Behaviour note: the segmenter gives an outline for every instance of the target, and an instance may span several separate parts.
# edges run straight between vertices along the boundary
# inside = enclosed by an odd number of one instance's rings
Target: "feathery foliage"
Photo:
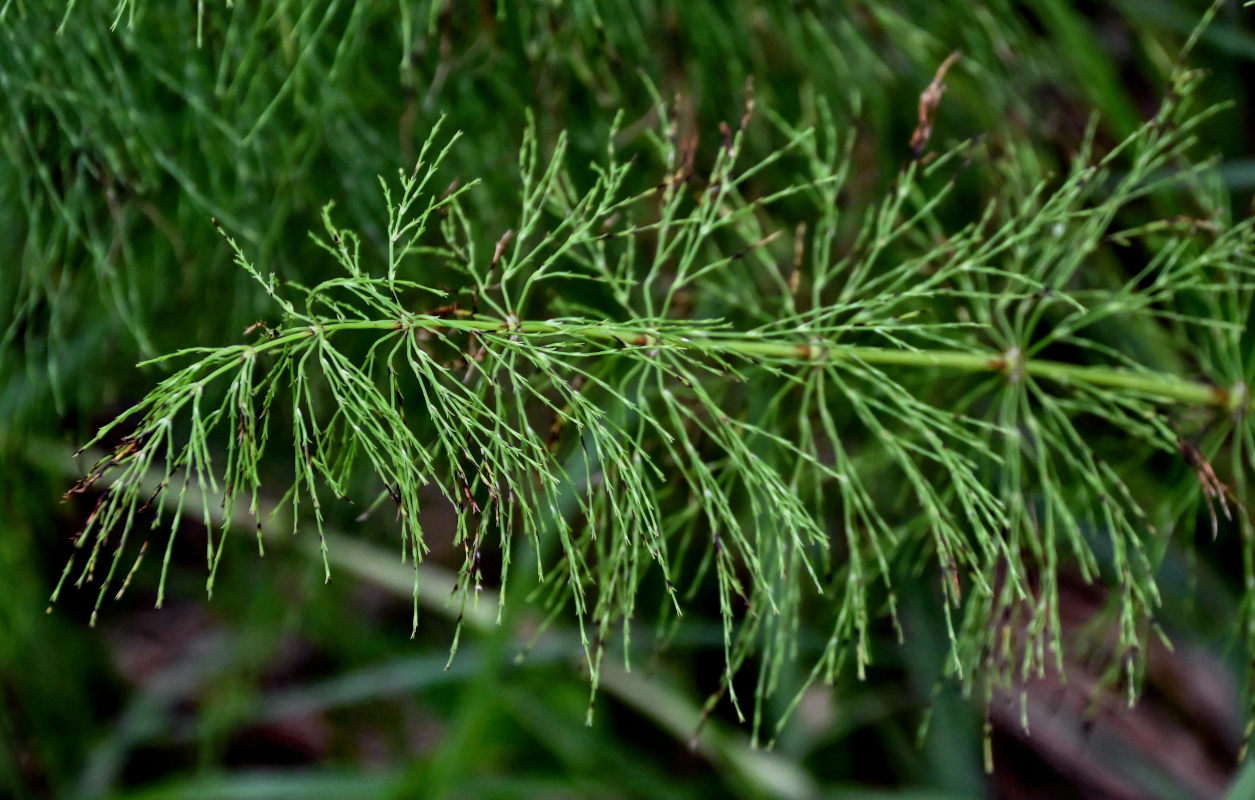
[[[1130,796],[1217,795],[1232,771],[1240,732],[1230,676],[1252,663],[1250,352],[1251,35],[1249,9],[1203,0],[1121,0],[1108,4],[935,0],[569,0],[559,3],[346,2],[156,3],[127,0],[0,2],[0,486],[0,795],[23,797],[605,796],[770,797],[881,794],[970,797],[1057,768],[1084,794],[1085,776],[1120,774]],[[594,674],[599,710],[587,727],[581,668]],[[1117,715],[1110,686],[1145,698]],[[737,714],[775,751],[752,751]],[[60,574],[58,614],[38,615]],[[69,454],[118,414],[79,460]],[[1122,729],[1140,737],[1104,759]]]
[[[238,266],[254,278],[272,303],[241,344],[188,348],[148,362],[172,371],[88,444],[113,446],[72,492],[110,477],[61,581],[100,582],[97,605],[131,581],[154,531],[166,528],[162,580],[188,496],[211,527],[209,496],[221,493],[229,521],[240,503],[266,528],[259,495],[281,488],[294,526],[322,529],[325,503],[334,498],[395,508],[403,559],[418,565],[434,537],[450,538],[464,553],[454,603],[470,604],[485,585],[527,580],[552,620],[566,608],[577,619],[594,685],[607,647],[618,636],[628,654],[634,619],[653,619],[664,640],[704,585],[716,587],[727,669],[706,710],[724,696],[758,726],[784,665],[804,658],[813,680],[833,681],[847,669],[865,675],[876,625],[897,625],[898,579],[923,571],[934,575],[951,642],[950,670],[982,691],[1064,664],[1057,581],[1064,569],[1109,586],[1118,640],[1093,642],[1133,692],[1160,600],[1155,577],[1169,538],[1191,529],[1200,498],[1252,539],[1241,505],[1255,445],[1248,388],[1255,366],[1247,333],[1255,259],[1252,222],[1234,219],[1207,168],[1189,166],[1194,133],[1217,109],[1191,107],[1199,74],[1176,68],[1161,109],[1118,144],[1100,151],[1091,125],[1073,162],[1057,177],[1036,165],[999,162],[982,139],[905,163],[883,198],[852,222],[844,208],[857,132],[823,97],[812,98],[817,125],[803,128],[757,106],[747,85],[743,114],[708,155],[683,138],[677,111],[654,94],[660,129],[646,134],[647,148],[625,158],[617,120],[600,161],[572,166],[565,134],[546,149],[534,125],[525,132],[518,162],[519,210],[507,229],[489,229],[476,212],[477,184],[452,182],[442,163],[452,148],[474,146],[433,126],[412,169],[381,183],[388,222],[382,239],[340,227],[329,203],[316,242],[340,273],[310,286],[279,280],[236,239],[236,222],[218,220]],[[1128,482],[1124,467],[1158,456],[1186,457],[1201,481],[1187,492]],[[980,169],[1007,169],[1005,192],[973,212],[952,202],[955,186]],[[743,141],[754,125],[769,128],[778,148],[746,163]],[[211,592],[229,527],[220,526],[207,551]],[[433,502],[457,509],[452,530],[425,524]],[[286,477],[266,474],[276,449],[290,454]],[[153,496],[177,492],[178,509],[167,520]],[[803,616],[823,632],[822,642],[801,639]],[[1209,464],[1222,454],[1230,467],[1222,483]],[[520,546],[535,573],[517,574]],[[751,700],[737,673],[755,672]]]

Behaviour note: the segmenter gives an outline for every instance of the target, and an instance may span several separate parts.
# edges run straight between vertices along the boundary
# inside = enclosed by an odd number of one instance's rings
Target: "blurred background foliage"
[[[88,629],[89,597],[71,593],[49,617],[40,613],[91,500],[57,503],[77,468],[68,455],[102,423],[139,398],[163,373],[135,362],[189,345],[232,342],[266,310],[210,220],[218,219],[264,269],[309,286],[333,268],[307,235],[327,199],[336,199],[338,223],[361,231],[367,247],[382,247],[387,218],[377,179],[407,165],[439,115],[466,134],[445,163],[450,180],[483,179],[470,200],[489,249],[518,213],[517,152],[530,108],[544,148],[568,130],[574,173],[602,152],[616,111],[625,114],[616,144],[639,157],[638,180],[659,176],[640,133],[658,126],[655,87],[700,163],[712,162],[721,123],[741,117],[749,78],[758,105],[794,125],[814,124],[820,96],[833,106],[839,127],[857,130],[846,237],[907,161],[919,95],[949,52],[962,51],[937,114],[933,142],[942,148],[981,136],[987,154],[964,173],[955,210],[1018,193],[1067,164],[1097,112],[1099,149],[1126,135],[1156,110],[1177,52],[1208,4],[1192,0],[787,2],[399,2],[122,3],[0,3],[0,712],[0,793],[14,797],[257,798],[446,797],[1189,797],[1222,795],[1235,773],[1240,730],[1237,543],[1206,538],[1166,557],[1164,618],[1177,649],[1152,654],[1145,701],[1134,711],[1086,688],[1083,672],[1065,687],[1045,681],[1028,692],[1032,736],[1021,733],[1018,706],[996,705],[990,719],[995,772],[982,770],[982,713],[938,679],[948,646],[931,593],[899,586],[907,645],[886,638],[869,679],[811,692],[772,753],[753,752],[723,707],[692,747],[700,699],[716,687],[723,663],[717,621],[677,639],[633,672],[608,676],[591,728],[584,725],[587,692],[570,632],[559,623],[520,663],[514,659],[528,633],[485,626],[468,631],[446,670],[454,620],[431,613],[409,641],[409,577],[381,537],[339,543],[345,554],[325,587],[318,555],[295,545],[270,547],[263,562],[239,538],[209,602],[204,595],[203,535],[188,528],[177,545],[166,609],[154,612],[155,569],[142,569],[128,595]],[[1191,60],[1208,71],[1203,99],[1232,105],[1200,130],[1200,153],[1221,156],[1217,174],[1243,217],[1255,188],[1255,10],[1226,3]],[[781,144],[770,124],[748,129],[751,162]],[[1079,625],[1102,600],[1080,585],[1068,595]],[[783,160],[769,185],[786,185],[802,166]],[[368,527],[349,509],[333,522],[355,534]],[[433,564],[459,562],[434,542]]]

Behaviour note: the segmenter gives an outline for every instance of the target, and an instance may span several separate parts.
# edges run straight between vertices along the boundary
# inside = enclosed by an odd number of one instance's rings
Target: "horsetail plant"
[[[263,548],[265,493],[281,494],[295,527],[322,530],[329,497],[395,507],[402,559],[419,565],[435,536],[463,549],[455,602],[471,602],[485,584],[535,583],[534,602],[576,618],[594,687],[610,639],[621,636],[626,657],[639,602],[648,604],[664,636],[678,624],[700,586],[716,588],[726,668],[707,710],[724,698],[758,730],[784,663],[806,658],[812,682],[866,673],[878,624],[895,627],[902,576],[934,574],[951,644],[948,670],[983,695],[1064,663],[1058,580],[1065,571],[1108,587],[1116,634],[1107,658],[1124,672],[1131,699],[1159,602],[1156,574],[1167,541],[1208,506],[1216,535],[1241,535],[1246,581],[1255,586],[1251,522],[1242,508],[1255,449],[1248,388],[1255,366],[1247,333],[1255,259],[1253,223],[1231,220],[1206,168],[1187,165],[1193,130],[1216,110],[1190,110],[1198,75],[1179,67],[1160,111],[1127,139],[1099,153],[1093,126],[1066,174],[1007,191],[957,226],[952,191],[967,169],[995,158],[981,140],[906,162],[882,201],[852,226],[842,210],[855,138],[819,100],[817,127],[799,129],[767,113],[783,145],[761,161],[742,164],[743,135],[762,116],[749,96],[740,123],[727,127],[706,171],[661,100],[645,161],[665,165],[658,175],[620,156],[618,122],[585,190],[569,168],[563,136],[545,154],[533,125],[524,134],[518,167],[522,202],[511,230],[484,230],[475,213],[475,183],[448,183],[441,161],[459,137],[432,129],[413,169],[381,184],[388,211],[385,242],[339,227],[328,203],[317,240],[341,273],[312,286],[279,281],[220,228],[238,263],[273,301],[273,315],[248,329],[245,343],[190,348],[144,363],[173,371],[86,445],[112,445],[71,494],[109,477],[56,590],[99,580],[96,608],[130,582],[155,532],[165,526],[161,588],[184,512],[197,511],[206,523],[210,593],[230,524],[214,525],[208,497],[249,510]],[[1185,460],[1200,478],[1187,496],[1125,481],[1122,464],[1159,455]],[[291,450],[291,472],[280,492],[262,462],[276,449]],[[456,510],[454,530],[439,530],[427,510],[441,502]],[[801,641],[801,617],[824,620],[822,641]],[[738,672],[758,670],[752,701],[740,696]],[[510,574],[525,545],[536,573]],[[772,183],[800,163],[807,180]],[[1246,643],[1255,649],[1255,617],[1247,606]],[[155,495],[178,496],[168,521]]]

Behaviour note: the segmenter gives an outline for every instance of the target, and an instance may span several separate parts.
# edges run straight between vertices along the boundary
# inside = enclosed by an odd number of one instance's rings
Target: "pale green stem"
[[[731,334],[688,336],[673,332],[660,333],[646,327],[609,324],[590,324],[561,320],[539,321],[516,321],[488,318],[448,318],[415,313],[403,321],[342,321],[286,331],[275,338],[254,346],[259,352],[309,336],[319,331],[325,334],[348,330],[450,329],[459,331],[536,336],[558,335],[578,339],[617,342],[626,347],[675,348],[803,364],[816,364],[851,361],[875,365],[942,369],[963,372],[1001,372],[1013,381],[1028,376],[1062,384],[1111,388],[1194,406],[1219,406],[1235,412],[1246,410],[1250,403],[1249,392],[1243,384],[1225,387],[1156,372],[1024,358],[1017,348],[1005,353],[856,346],[814,338],[792,341]]]
[[[802,800],[817,796],[813,778],[804,770],[784,757],[752,748],[745,736],[703,716],[702,711],[681,689],[670,686],[659,677],[645,678],[608,659],[600,668],[600,687],[655,722],[658,726],[712,762],[734,773],[750,794],[784,800]],[[449,619],[456,618],[478,633],[487,634],[497,627],[497,598],[491,590],[482,590],[464,604],[456,600],[457,577],[447,569],[430,563],[400,564],[395,553],[363,542],[327,527],[324,532],[327,559],[334,565],[396,596],[409,599],[415,590],[414,571],[419,571],[418,600],[425,608]],[[50,472],[73,478],[82,474],[80,463],[63,444],[42,441],[29,444],[27,456]],[[266,531],[289,530],[282,507],[268,503],[255,517],[243,508],[236,508],[230,523],[241,530],[255,526],[257,518],[272,520]],[[190,502],[180,503],[177,493],[161,492],[159,500],[168,510],[188,514],[200,505],[199,495],[206,487],[189,487]],[[214,492],[208,504],[215,526],[227,522],[222,494]],[[520,648],[528,644],[528,632],[538,623],[522,614],[513,634]],[[318,540],[302,538],[301,543],[314,558],[321,559],[324,553]],[[145,491],[157,489],[162,476],[155,471],[145,476]],[[86,463],[95,463],[104,454],[89,451]],[[104,477],[100,488],[113,484],[113,476]],[[288,537],[274,537],[276,545],[286,541]],[[361,328],[362,323],[344,323]],[[376,329],[387,325],[369,325]]]

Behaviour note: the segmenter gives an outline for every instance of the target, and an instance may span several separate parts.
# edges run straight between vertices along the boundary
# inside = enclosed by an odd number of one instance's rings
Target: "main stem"
[[[442,328],[457,331],[529,336],[563,335],[575,338],[617,342],[626,347],[678,348],[812,365],[848,360],[872,364],[924,368],[931,367],[966,372],[1002,372],[1012,381],[1028,376],[1046,379],[1062,384],[1115,388],[1194,406],[1218,406],[1237,413],[1250,407],[1249,391],[1243,383],[1229,388],[1161,373],[1024,358],[1017,348],[1004,353],[978,353],[956,350],[913,350],[849,345],[813,338],[808,341],[780,341],[734,333],[693,336],[672,332],[661,332],[642,325],[590,324],[567,320],[523,321],[481,317],[453,317],[413,314],[402,320],[346,320],[287,330],[253,348],[259,352],[311,336],[349,330],[417,330]]]

